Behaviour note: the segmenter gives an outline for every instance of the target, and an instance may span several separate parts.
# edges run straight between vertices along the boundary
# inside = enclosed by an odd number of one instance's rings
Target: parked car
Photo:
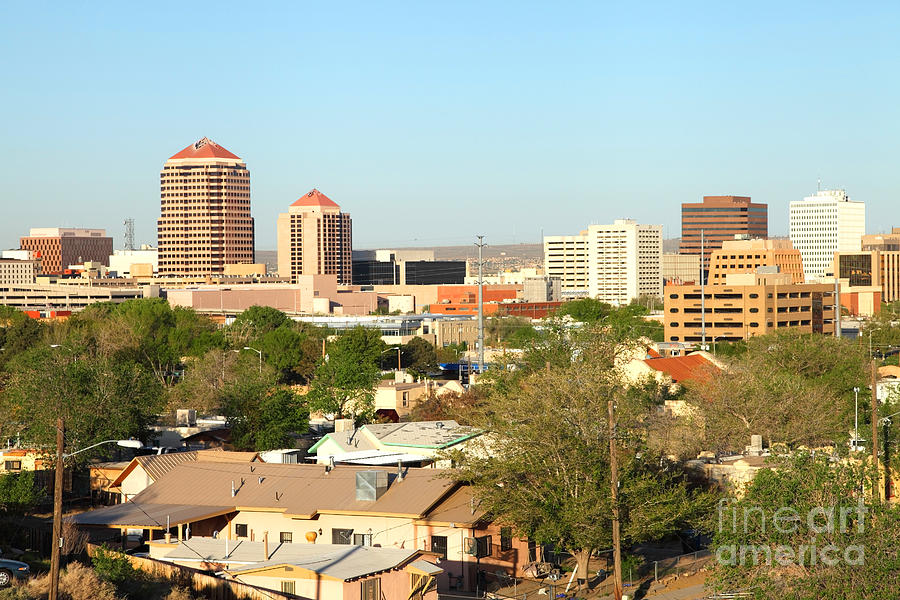
[[[30,576],[30,569],[29,565],[23,562],[8,559],[0,558],[0,588],[7,587],[12,584],[13,579],[24,579]]]

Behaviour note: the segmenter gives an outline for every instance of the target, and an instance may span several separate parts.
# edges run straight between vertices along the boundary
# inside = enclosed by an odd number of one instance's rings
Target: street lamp
[[[134,449],[141,448],[143,444],[138,440],[106,440],[67,454],[63,454],[64,446],[64,421],[62,417],[57,418],[57,441],[54,492],[53,517],[53,532],[51,552],[50,583],[49,600],[57,600],[58,596],[60,563],[60,555],[63,543],[62,534],[62,493],[64,474],[64,459],[104,444],[115,443],[120,446]]]
[[[242,350],[248,350],[256,352],[258,354],[259,362],[259,373],[261,374],[262,363],[262,359],[263,355],[261,351],[251,347],[247,346],[246,346],[242,348],[244,349]]]
[[[853,449],[856,450],[858,446],[858,397],[859,387],[854,387],[853,389],[855,397],[855,419],[854,436]]]
[[[50,348],[56,349],[57,348],[64,348],[69,350],[73,352],[73,362],[77,363],[77,356],[72,349],[66,346],[59,344],[50,344]]]
[[[383,354],[390,351],[397,349],[397,370],[400,371],[401,369],[401,349],[400,345],[395,347],[390,347],[382,351],[380,354]]]

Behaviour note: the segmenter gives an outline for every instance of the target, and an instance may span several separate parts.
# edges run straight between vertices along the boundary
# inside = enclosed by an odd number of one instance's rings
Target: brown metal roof
[[[246,463],[258,459],[258,453],[252,452],[227,452],[219,448],[213,449],[135,457],[111,484],[111,486],[120,486],[124,480],[139,464],[153,481],[157,481],[177,465],[189,462],[205,462],[209,461]]]
[[[165,529],[167,524],[173,526],[185,523],[191,523],[234,511],[234,506],[165,505],[144,503],[126,502],[126,503],[110,506],[77,514],[71,517],[74,523],[85,526],[126,527],[153,529]]]
[[[472,526],[485,519],[485,512],[479,508],[480,504],[474,497],[471,487],[467,486],[461,486],[447,496],[423,518],[419,519],[419,523],[454,525],[463,527]]]
[[[311,518],[318,513],[376,514],[422,518],[458,485],[450,479],[442,476],[443,471],[435,469],[405,469],[403,481],[398,481],[396,469],[339,465],[329,472],[321,465],[272,464],[260,463],[244,464],[213,462],[194,462],[177,465],[158,481],[136,496],[132,501],[148,504],[233,506],[238,509],[283,511],[287,517]],[[377,501],[356,501],[356,472],[368,470],[388,470],[389,487]],[[232,497],[232,483],[235,491]]]

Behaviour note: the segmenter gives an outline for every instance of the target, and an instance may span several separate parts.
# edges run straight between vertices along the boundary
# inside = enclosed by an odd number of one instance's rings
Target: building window
[[[236,537],[247,537],[248,531],[248,526],[245,524],[235,524],[235,533]]]
[[[432,535],[431,538],[431,551],[440,554],[443,559],[447,558],[447,536],[436,536]]]
[[[284,544],[288,543],[292,543],[292,532],[281,532],[280,535],[280,543]]]
[[[381,600],[381,579],[379,577],[361,581],[361,591],[360,600]]]
[[[353,544],[357,546],[372,546],[372,536],[371,532],[366,534],[353,534]]]
[[[353,529],[338,529],[332,528],[332,544],[343,544],[348,545],[353,542]]]
[[[281,592],[289,594],[295,594],[295,581],[281,581]]]
[[[21,466],[21,461],[11,461],[7,460],[9,461],[5,461],[5,470],[10,471],[20,471],[22,467]]]
[[[509,527],[501,527],[500,532],[500,551],[507,551],[512,549],[512,529]]]

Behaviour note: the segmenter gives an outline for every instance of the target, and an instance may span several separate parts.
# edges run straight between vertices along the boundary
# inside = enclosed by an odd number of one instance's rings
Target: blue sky
[[[900,8],[890,3],[602,3],[514,2],[309,3],[0,3],[0,110],[0,179],[6,218],[0,220],[0,247],[14,247],[31,226],[105,226],[121,247],[123,218],[135,218],[138,242],[154,242],[159,209],[158,172],[167,157],[205,135],[244,158],[250,170],[258,249],[274,249],[276,215],[314,186],[353,215],[355,247],[466,244],[482,232],[490,243],[538,242],[541,234],[574,233],[590,223],[625,217],[664,225],[667,238],[680,234],[680,203],[709,194],[741,194],[769,204],[770,234],[786,234],[788,202],[815,191],[817,178],[866,202],[869,233],[898,227],[896,171],[900,145]]]

